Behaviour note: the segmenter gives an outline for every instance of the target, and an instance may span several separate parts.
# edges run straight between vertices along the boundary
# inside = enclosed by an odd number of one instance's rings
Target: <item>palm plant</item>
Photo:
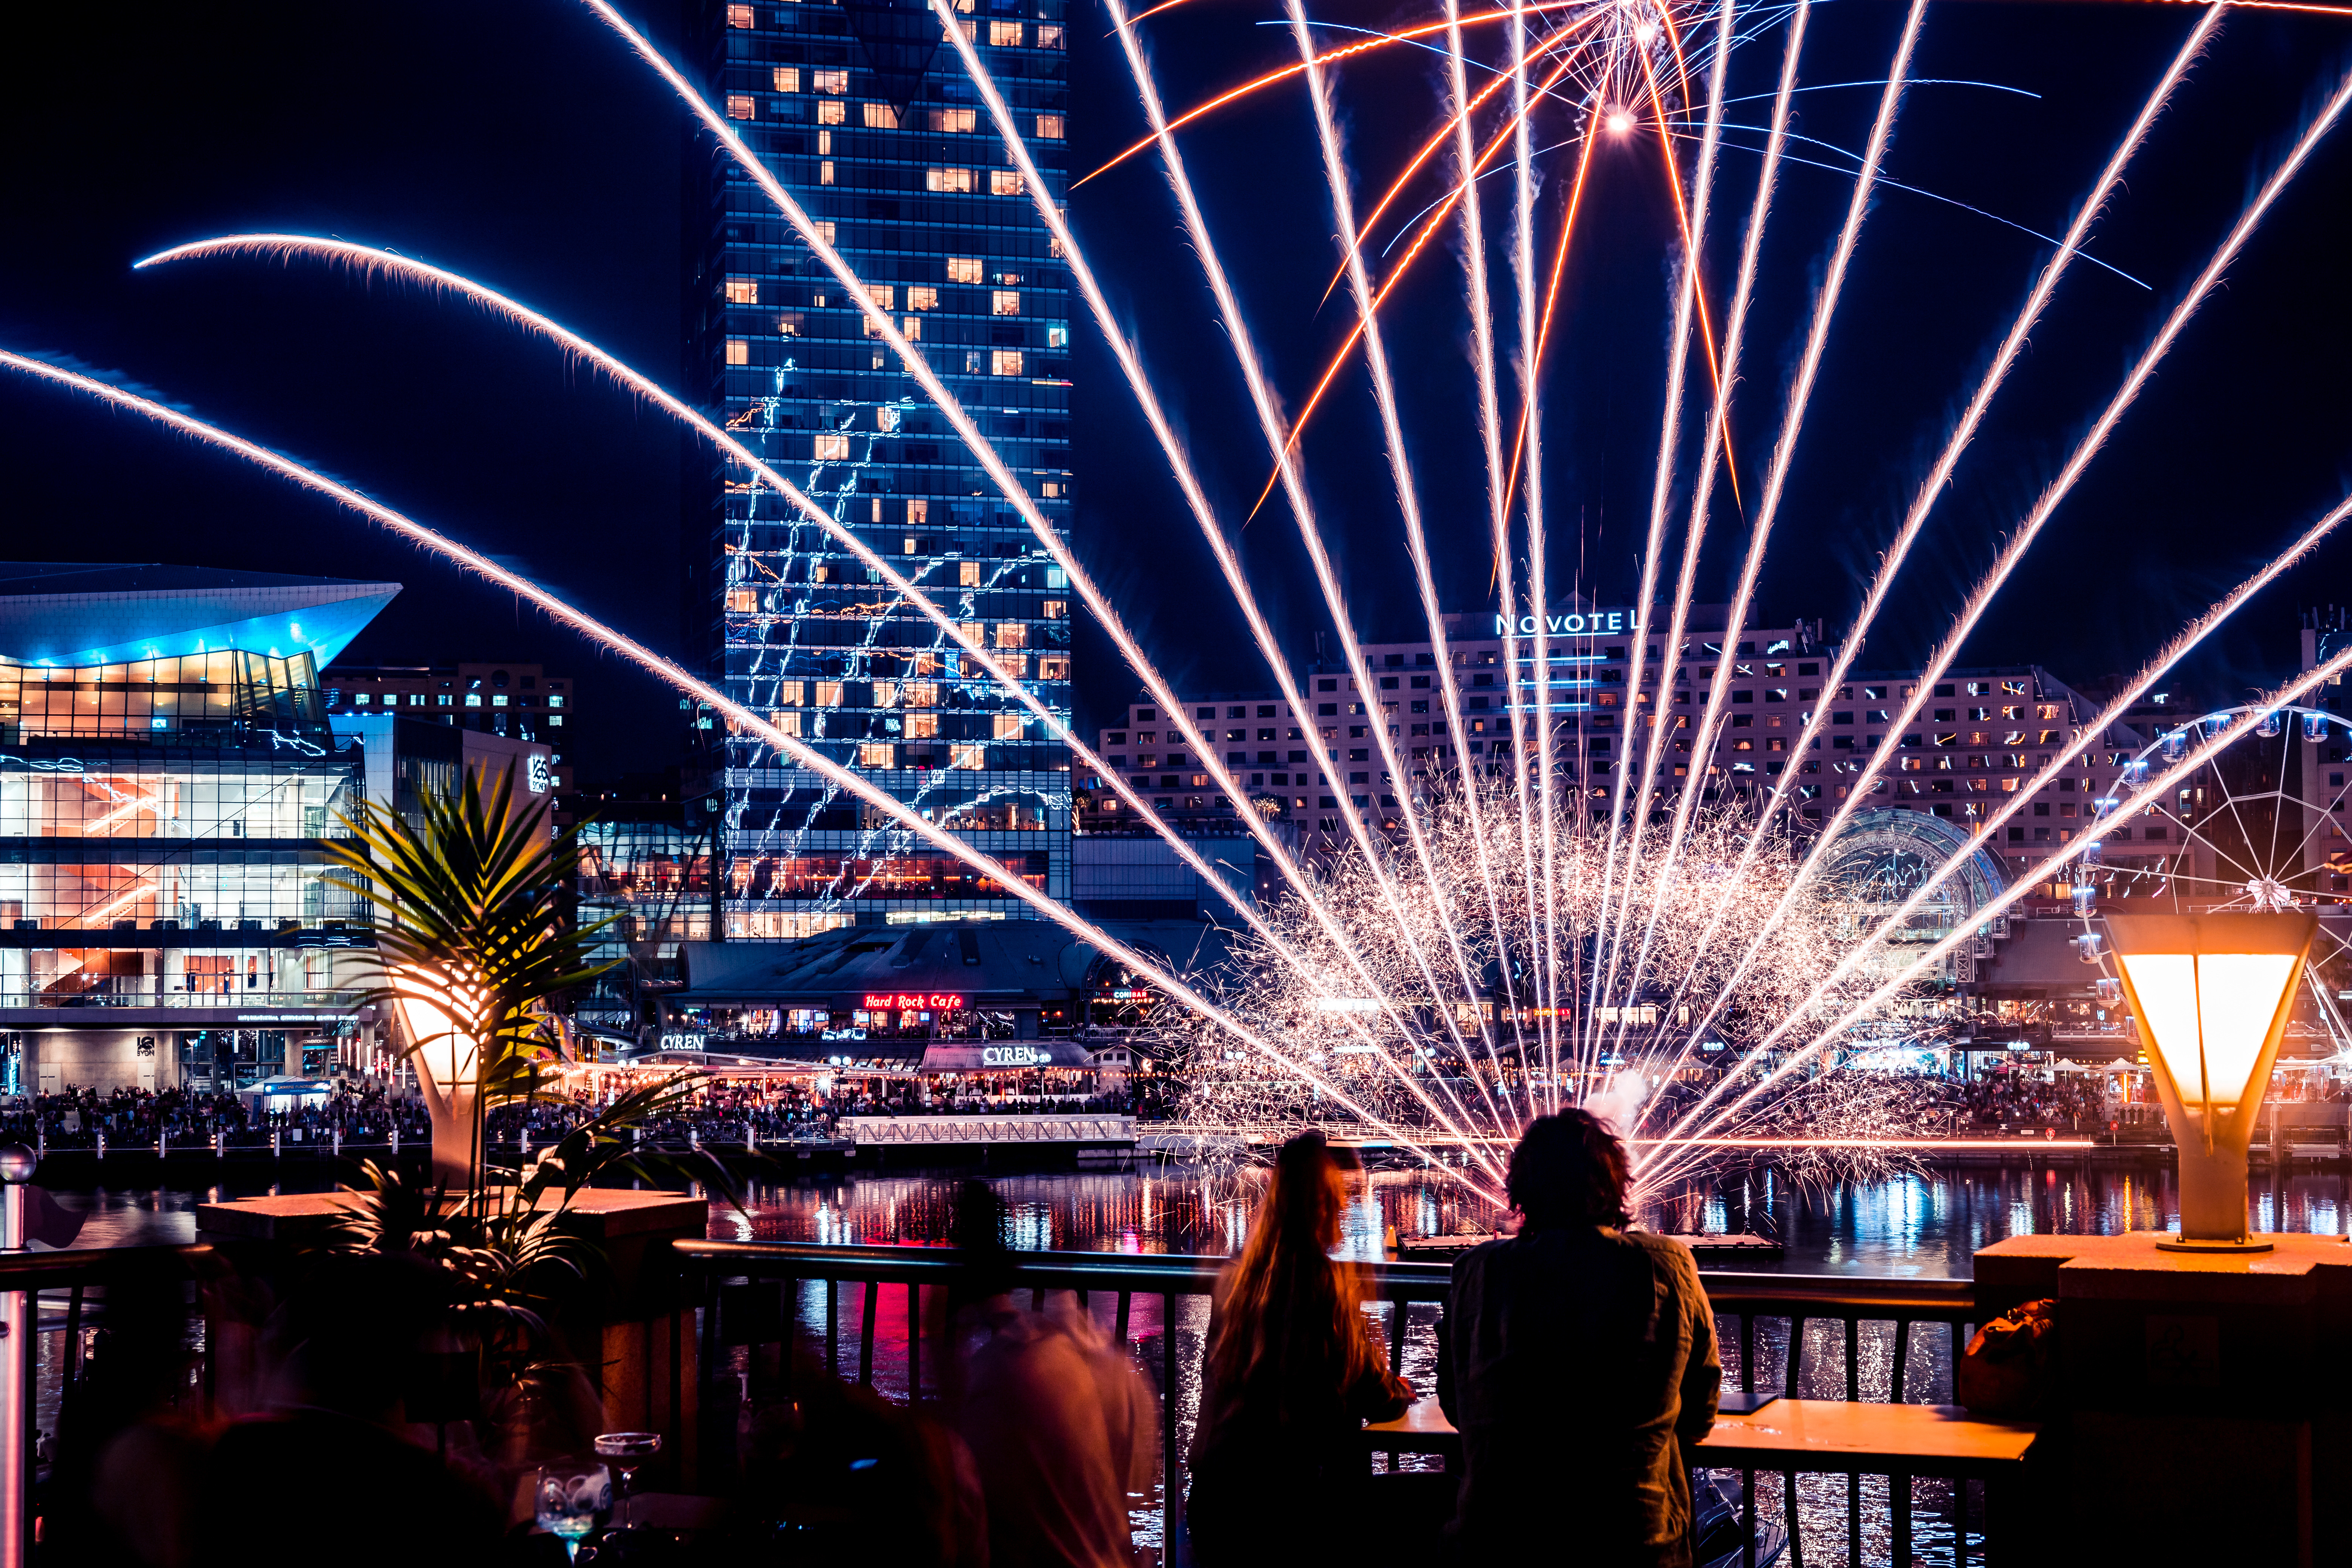
[[[469,769],[452,795],[422,799],[414,818],[373,801],[346,821],[350,838],[327,844],[341,886],[372,901],[376,981],[369,997],[398,1008],[435,1116],[435,1180],[420,1188],[370,1163],[326,1249],[411,1252],[446,1271],[451,1282],[452,1328],[481,1351],[488,1384],[511,1425],[523,1429],[550,1379],[578,1370],[551,1356],[546,1311],[568,1287],[588,1279],[597,1256],[566,1218],[579,1194],[600,1177],[638,1177],[657,1187],[698,1179],[733,1202],[735,1184],[716,1160],[638,1149],[634,1133],[643,1124],[682,1110],[706,1075],[685,1069],[576,1117],[562,1136],[524,1165],[491,1165],[485,1133],[499,1108],[546,1104],[578,1110],[560,1090],[561,1038],[550,1001],[604,972],[590,956],[602,922],[581,926],[564,920],[562,904],[579,863],[578,826],[551,829],[545,800],[516,800],[511,770],[488,786]]]
[[[609,969],[590,956],[603,921],[583,926],[565,920],[562,907],[579,864],[578,825],[550,829],[546,799],[516,799],[511,768],[488,787],[468,769],[452,795],[422,797],[413,818],[380,802],[365,802],[346,825],[351,837],[326,844],[341,886],[373,901],[376,984],[369,996],[398,1008],[434,1113],[436,1183],[465,1194],[467,1215],[492,1226],[530,1225],[551,1195],[557,1212],[598,1174],[674,1175],[671,1161],[637,1153],[632,1129],[684,1107],[703,1075],[687,1070],[619,1098],[582,1120],[528,1171],[504,1172],[509,1180],[489,1184],[485,1133],[492,1112],[509,1105],[571,1104],[552,1089],[562,1052],[551,1001]]]

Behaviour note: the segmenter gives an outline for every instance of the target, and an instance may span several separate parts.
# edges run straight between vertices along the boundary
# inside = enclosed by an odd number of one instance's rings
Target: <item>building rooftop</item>
[[[44,563],[0,562],[0,663],[74,667],[185,656],[236,648],[284,658],[307,650],[321,667],[336,657],[401,590],[401,584],[157,563]]]

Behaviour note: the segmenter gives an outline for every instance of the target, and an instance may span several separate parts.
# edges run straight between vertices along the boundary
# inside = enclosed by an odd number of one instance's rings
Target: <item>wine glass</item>
[[[622,1432],[598,1435],[594,1439],[594,1450],[598,1456],[611,1462],[620,1474],[615,1506],[616,1516],[629,1514],[627,1504],[632,1494],[635,1473],[648,1460],[659,1453],[662,1447],[662,1435],[649,1432]]]
[[[538,1471],[535,1490],[535,1510],[538,1525],[564,1541],[569,1559],[575,1559],[582,1540],[594,1530],[599,1517],[610,1509],[612,1498],[610,1472],[604,1465],[583,1460],[544,1466]]]

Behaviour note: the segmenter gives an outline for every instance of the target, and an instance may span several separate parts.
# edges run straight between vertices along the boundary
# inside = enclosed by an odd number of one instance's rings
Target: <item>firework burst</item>
[[[1200,1132],[1273,1136],[1313,1122],[1344,1132],[1355,1120],[1309,1088],[1309,1074],[1330,1079],[1434,1152],[1492,1173],[1497,1152],[1532,1116],[1574,1103],[1594,1109],[1636,1140],[1656,1133],[1735,1061],[1761,1071],[1749,1047],[1778,1027],[1803,1027],[1843,1016],[1844,1050],[1924,1038],[1908,985],[1861,1006],[1887,977],[1871,966],[1841,966],[1858,942],[1857,903],[1832,879],[1799,886],[1809,844],[1735,799],[1699,806],[1669,855],[1664,817],[1617,841],[1613,878],[1609,829],[1580,796],[1563,797],[1548,823],[1521,816],[1506,783],[1452,776],[1438,782],[1423,805],[1432,851],[1427,867],[1399,850],[1383,865],[1351,848],[1316,871],[1314,894],[1333,919],[1318,919],[1302,896],[1284,897],[1261,912],[1269,934],[1244,931],[1212,981],[1220,1011],[1202,1017],[1186,1040],[1187,1119]],[[1781,1133],[1864,1146],[1908,1121],[1916,1094],[1899,1080],[1832,1092],[1801,1074],[1717,1136]],[[1509,878],[1489,894],[1491,867],[1526,864],[1528,833],[1550,839],[1550,883]],[[1431,973],[1417,954],[1443,946],[1456,931],[1465,963]],[[1654,933],[1645,957],[1610,936],[1629,915]],[[1273,1058],[1244,1049],[1223,1020],[1243,1021],[1278,1053]],[[1839,1156],[1823,1147],[1813,1161],[1827,1169]],[[1602,1006],[1578,1005],[1595,994],[1617,999]]]

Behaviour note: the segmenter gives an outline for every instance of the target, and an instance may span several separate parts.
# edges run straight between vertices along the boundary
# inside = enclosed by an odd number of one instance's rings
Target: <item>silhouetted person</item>
[[[1333,1258],[1348,1194],[1343,1173],[1319,1135],[1308,1132],[1284,1144],[1242,1250],[1220,1278],[1213,1304],[1188,1509],[1194,1558],[1200,1567],[1339,1561],[1357,1549],[1350,1536],[1364,1516],[1370,1464],[1358,1435],[1364,1421],[1394,1418],[1411,1404],[1412,1388],[1391,1373],[1363,1315],[1359,1271]]]
[[[1502,1563],[1534,1555],[1573,1563],[1678,1568],[1692,1563],[1689,1452],[1713,1426],[1720,1378],[1712,1313],[1689,1251],[1669,1238],[1625,1231],[1628,1161],[1622,1142],[1591,1113],[1572,1109],[1531,1122],[1507,1165],[1507,1193],[1524,1221],[1517,1235],[1480,1246],[1456,1260],[1441,1334],[1439,1399],[1463,1437],[1465,1466],[1453,1529],[1461,1562]]]
[[[953,1234],[967,1270],[951,1293],[947,1326],[951,1350],[943,1381],[955,1426],[971,1452],[985,1500],[990,1568],[1127,1568],[1133,1562],[1129,1495],[1150,1488],[1156,1460],[1156,1401],[1126,1348],[1110,1344],[1067,1290],[1051,1293],[1043,1310],[1024,1310],[1013,1291],[1012,1256],[1003,1238],[1003,1205],[989,1187],[967,1182],[957,1203]]]
[[[507,1521],[501,1502],[415,1439],[405,1403],[421,1356],[447,1331],[450,1288],[439,1272],[406,1256],[379,1253],[320,1257],[268,1326],[267,1338],[278,1361],[271,1413],[235,1422],[223,1432],[202,1467],[192,1511],[191,1568],[313,1568],[324,1556],[343,1568],[468,1568],[498,1560]]]

